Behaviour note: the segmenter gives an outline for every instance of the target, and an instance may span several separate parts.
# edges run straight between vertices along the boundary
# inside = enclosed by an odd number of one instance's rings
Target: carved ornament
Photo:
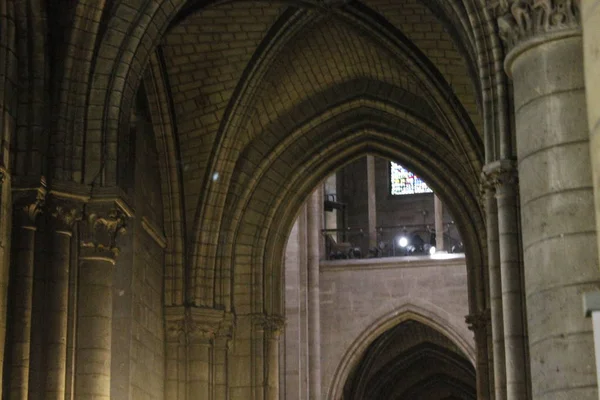
[[[482,182],[485,181],[486,187],[493,187],[496,191],[496,192],[510,188],[518,188],[518,171],[515,162],[512,160],[501,160],[486,165],[483,170],[482,175]]]
[[[489,309],[485,310],[475,314],[470,314],[465,317],[465,321],[468,325],[468,329],[476,333],[483,333],[491,323],[491,314]]]
[[[119,252],[116,242],[118,235],[125,233],[128,218],[126,214],[118,208],[114,208],[104,212],[89,211],[82,219],[82,238],[80,242],[81,248],[101,256],[117,256]]]
[[[13,211],[15,222],[24,228],[31,228],[35,229],[37,217],[43,212],[43,208],[46,200],[46,192],[45,188],[41,187],[40,188],[24,191],[19,191],[14,194],[13,200],[14,204]]]
[[[222,310],[208,309],[185,306],[187,307],[171,307],[167,310],[166,317],[166,328],[167,338],[171,341],[178,341],[182,343],[202,343],[211,345],[216,337],[224,337],[229,340],[232,336],[233,322],[232,314],[227,314]]]
[[[254,325],[259,329],[274,336],[278,336],[283,330],[285,326],[285,318],[281,316],[277,315],[256,314],[252,316]]]
[[[577,30],[581,28],[580,19],[580,0],[500,0],[497,12],[498,17],[497,21],[500,36],[505,43],[509,51],[518,44],[536,36],[572,30]]]
[[[49,210],[48,214],[52,217],[56,231],[62,232],[71,233],[74,223],[81,220],[81,212],[78,206],[73,202],[52,196],[49,202]]]

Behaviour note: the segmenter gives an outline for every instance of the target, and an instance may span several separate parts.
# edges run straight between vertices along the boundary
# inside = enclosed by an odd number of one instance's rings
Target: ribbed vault
[[[375,339],[364,353],[361,360],[349,375],[344,388],[344,400],[393,399],[393,400],[416,399],[441,400],[451,398],[466,399],[475,399],[475,370],[460,349],[448,338],[429,326],[413,320],[407,320],[390,329]]]

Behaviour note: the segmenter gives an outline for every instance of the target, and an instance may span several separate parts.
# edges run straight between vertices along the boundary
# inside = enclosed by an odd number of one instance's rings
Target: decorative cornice
[[[107,210],[98,210],[88,209],[82,220],[82,227],[80,245],[82,258],[97,257],[104,257],[113,258],[117,256],[119,252],[116,242],[118,235],[126,232],[126,228],[128,216],[120,208],[116,206]]]
[[[146,231],[151,238],[164,250],[167,246],[167,241],[165,236],[157,226],[150,220],[144,216],[141,221],[142,228]]]
[[[483,333],[491,323],[491,313],[489,308],[478,313],[465,316],[465,321],[468,325],[468,329],[476,333]]]
[[[580,0],[499,0],[496,11],[498,27],[500,36],[505,43],[508,52],[518,45],[536,37],[580,30],[581,26],[580,17]]]

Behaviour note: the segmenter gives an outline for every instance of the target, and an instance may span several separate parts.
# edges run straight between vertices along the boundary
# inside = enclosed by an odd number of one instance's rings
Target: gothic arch
[[[419,322],[443,334],[456,344],[469,359],[471,363],[475,364],[475,350],[464,335],[459,333],[460,329],[456,324],[443,317],[439,311],[432,305],[417,299],[412,303],[408,303],[399,309],[378,318],[358,336],[348,349],[337,368],[327,397],[333,399],[341,399],[345,382],[352,369],[360,360],[368,346],[376,339],[391,328],[405,321],[412,320]]]

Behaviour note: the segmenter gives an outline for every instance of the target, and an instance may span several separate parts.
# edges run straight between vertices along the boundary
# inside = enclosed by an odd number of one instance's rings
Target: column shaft
[[[589,152],[586,106],[583,75],[582,42],[580,32],[575,29],[539,39],[512,51],[505,62],[514,79],[517,140],[523,237],[524,260],[533,398],[538,399],[560,399],[597,400],[592,331],[591,322],[583,317],[581,310],[581,293],[597,289],[599,281],[598,258]],[[571,13],[571,8],[563,8],[564,12]]]
[[[114,262],[110,259],[98,257],[80,258],[78,319],[76,369],[75,398],[79,400],[110,400],[111,350],[112,326],[112,287]]]
[[[267,336],[267,354],[268,372],[267,383],[268,387],[267,396],[267,400],[279,400],[279,372],[280,374],[279,365],[279,333],[275,330],[270,332],[266,332]]]
[[[308,300],[309,344],[309,398],[312,400],[321,400],[321,385],[320,328],[320,311],[319,270],[320,266],[319,243],[321,227],[322,201],[322,196],[319,188],[310,196],[307,211],[307,229],[308,269],[308,288],[309,296]]]
[[[49,263],[46,278],[47,284],[46,311],[47,325],[45,330],[46,344],[46,362],[47,362],[44,399],[63,400],[65,396],[66,384],[68,314],[69,292],[70,255],[71,245],[71,233],[66,231],[55,231],[53,235],[52,250],[52,257]]]
[[[15,230],[13,249],[14,253],[11,286],[11,291],[10,331],[8,354],[10,359],[6,399],[28,399],[28,392],[30,349],[31,342],[30,338],[32,322],[33,280],[35,244],[35,228],[31,226],[22,226]]]
[[[487,341],[489,320],[489,314],[484,311],[482,311],[477,314],[470,315],[466,317],[466,321],[470,328],[474,333],[476,349],[476,363],[477,379],[476,383],[477,397],[478,400],[490,400],[490,389],[488,363],[488,345]]]
[[[502,302],[502,291],[500,267],[497,204],[494,190],[489,187],[485,194],[486,198],[487,233],[490,297],[490,302],[493,346],[494,384],[495,400],[506,400],[506,372],[504,338],[503,309]]]
[[[367,155],[367,173],[368,213],[368,223],[369,245],[369,249],[376,247],[378,243],[376,226],[377,224],[376,214],[377,210],[376,197],[376,185],[375,162],[374,156],[370,155]]]
[[[209,333],[206,333],[205,337],[197,337],[189,341],[187,350],[188,356],[188,399],[196,398],[203,399],[209,399],[210,395],[212,371],[211,372],[212,360],[212,337],[209,337]]]
[[[505,351],[506,369],[506,392],[508,400],[519,400],[528,398],[527,380],[528,376],[526,352],[526,343],[525,330],[523,324],[524,309],[523,304],[519,239],[519,228],[518,224],[516,182],[509,179],[500,183],[496,190],[498,210],[498,219],[502,300]]]

